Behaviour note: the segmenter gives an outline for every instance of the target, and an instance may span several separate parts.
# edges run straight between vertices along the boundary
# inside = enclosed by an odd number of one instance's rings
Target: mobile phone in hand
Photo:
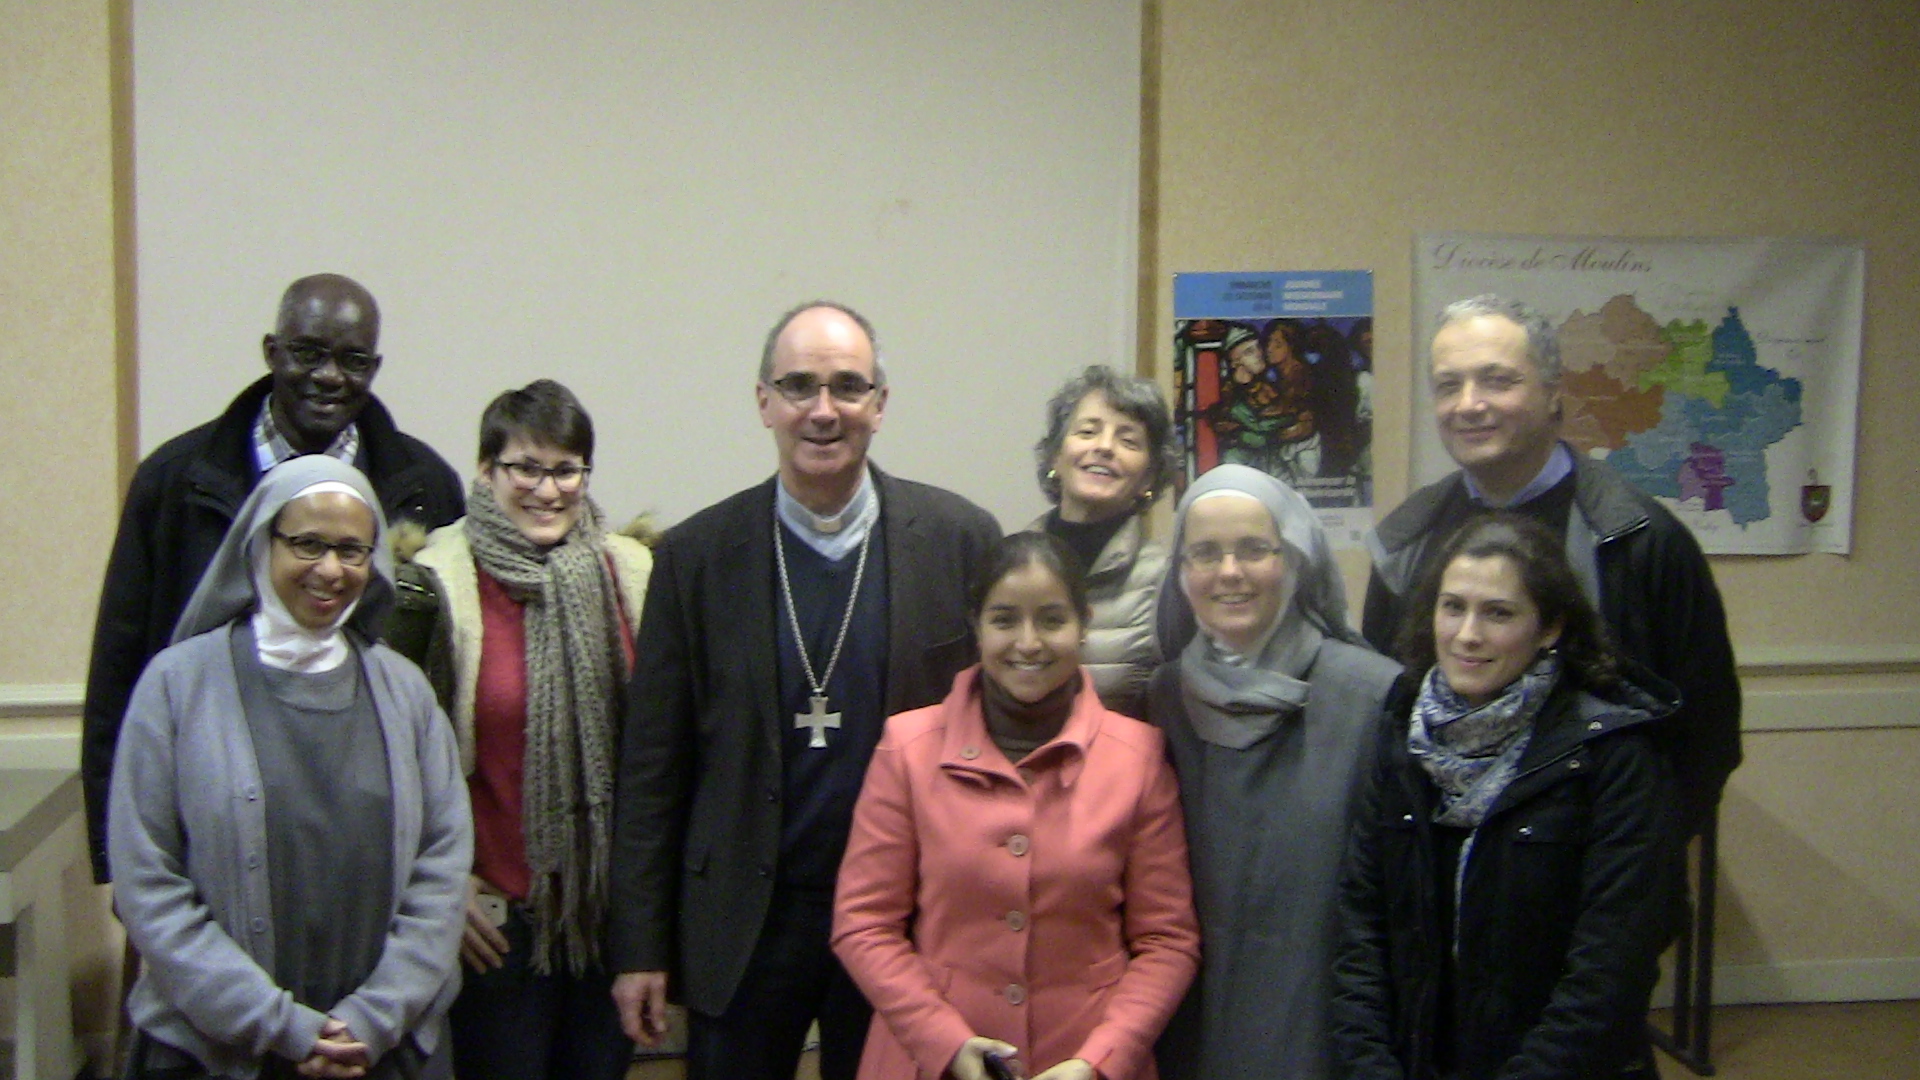
[[[1007,1059],[994,1052],[988,1051],[983,1054],[982,1061],[985,1073],[989,1080],[1019,1080],[1014,1070],[1009,1063]]]
[[[477,894],[476,899],[479,907],[491,927],[500,928],[507,923],[509,912],[508,903],[503,897],[483,892]]]

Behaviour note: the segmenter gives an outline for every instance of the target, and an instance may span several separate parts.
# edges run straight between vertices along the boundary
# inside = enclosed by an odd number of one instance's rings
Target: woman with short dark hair
[[[588,495],[594,444],[592,420],[574,395],[557,381],[541,380],[498,396],[482,414],[476,474],[463,520],[435,531],[400,571],[402,603],[388,634],[395,646],[420,661],[454,723],[473,805],[476,846],[462,949],[467,981],[451,1013],[456,1068],[461,1080],[540,1080],[550,1077],[620,1080],[634,1049],[620,1029],[601,955],[606,908],[616,734],[651,557],[643,543],[605,530],[600,509]]]
[[[1352,836],[1342,890],[1343,931],[1332,1029],[1349,1077],[1410,1080],[1516,1077],[1573,1080],[1653,1075],[1645,1018],[1680,881],[1680,840],[1671,828],[1677,794],[1667,763],[1645,734],[1677,705],[1673,690],[1645,675],[1628,682],[1555,534],[1530,518],[1502,512],[1471,520],[1448,542],[1416,595],[1400,639],[1407,670],[1423,674],[1405,719],[1385,731],[1373,786]]]

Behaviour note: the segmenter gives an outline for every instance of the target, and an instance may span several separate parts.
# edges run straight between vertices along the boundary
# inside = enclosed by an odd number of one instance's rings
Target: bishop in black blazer
[[[875,661],[863,693],[884,706],[879,717],[940,701],[957,673],[978,658],[968,607],[977,576],[1002,530],[990,515],[955,493],[886,475],[865,460],[865,440],[878,426],[886,390],[865,320],[836,304],[796,308],[772,333],[761,369],[760,409],[780,448],[781,474],[705,509],[669,531],[657,549],[640,626],[618,770],[607,953],[628,1033],[646,1044],[659,1038],[666,985],[691,1011],[690,1080],[725,1071],[728,1079],[792,1071],[807,1017],[821,1017],[825,1076],[852,1075],[865,1029],[864,1004],[853,991],[860,1013],[829,1024],[829,1001],[800,1001],[799,1031],[786,1035],[791,1016],[758,1021],[740,1016],[795,949],[826,949],[832,881],[847,831],[836,804],[798,845],[787,820],[808,793],[790,790],[796,739],[790,670],[783,701],[782,663],[797,669],[788,626],[799,588],[785,583],[778,558],[787,559],[797,583],[813,555],[788,531],[776,558],[777,498],[817,496],[823,478],[842,483],[839,512],[849,518],[877,496],[878,520],[868,516],[878,577],[830,602],[830,628],[851,620],[848,655],[857,666],[863,632]],[[826,868],[826,905],[816,915],[791,911],[812,893],[788,887],[798,862]],[[869,598],[885,607],[884,631],[853,618]],[[713,1031],[732,1044],[753,1032],[765,1046],[713,1048]],[[816,636],[809,663],[817,670],[830,660]],[[853,743],[861,770],[872,744]]]

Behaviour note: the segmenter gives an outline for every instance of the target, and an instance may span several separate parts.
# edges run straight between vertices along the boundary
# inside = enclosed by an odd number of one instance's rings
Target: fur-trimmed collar
[[[450,621],[454,673],[454,698],[450,716],[457,736],[463,771],[470,776],[475,764],[474,716],[483,619],[480,606],[477,570],[462,519],[420,537],[408,536],[410,560],[434,573],[443,609],[439,616]],[[630,631],[637,630],[652,564],[652,553],[645,543],[624,532],[605,534],[605,545],[614,569],[625,621]],[[401,537],[395,537],[397,557]]]

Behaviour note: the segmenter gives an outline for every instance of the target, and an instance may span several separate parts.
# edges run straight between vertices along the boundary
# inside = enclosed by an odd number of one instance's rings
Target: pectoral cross
[[[826,729],[838,730],[841,725],[841,714],[827,712],[828,698],[824,695],[811,695],[809,712],[795,714],[795,727],[811,729],[809,748],[826,748],[828,744],[825,733]]]

